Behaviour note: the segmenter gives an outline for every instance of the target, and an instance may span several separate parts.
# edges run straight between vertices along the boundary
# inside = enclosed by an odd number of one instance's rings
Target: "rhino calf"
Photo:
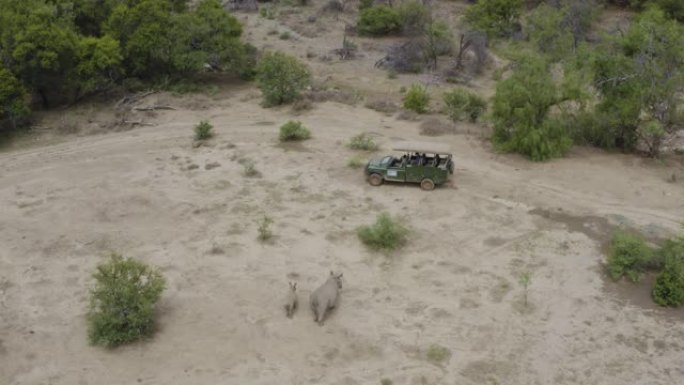
[[[298,304],[298,300],[296,290],[297,283],[288,282],[289,286],[288,292],[285,298],[285,305],[284,305],[286,312],[286,316],[291,319],[293,315],[297,308]]]
[[[314,316],[314,321],[321,325],[323,325],[324,320],[328,312],[336,307],[339,295],[339,291],[342,287],[342,281],[341,283],[342,273],[336,275],[331,271],[327,281],[312,293],[310,297],[310,303]]]

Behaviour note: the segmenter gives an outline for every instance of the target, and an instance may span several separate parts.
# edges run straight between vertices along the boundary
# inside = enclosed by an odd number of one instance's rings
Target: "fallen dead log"
[[[152,106],[134,107],[133,110],[138,111],[144,111],[163,110],[175,110],[177,109],[171,106],[161,105],[154,105]]]
[[[122,124],[138,125],[145,126],[153,126],[154,124],[149,123],[145,123],[141,121],[129,121],[125,120],[121,122],[123,123]]]

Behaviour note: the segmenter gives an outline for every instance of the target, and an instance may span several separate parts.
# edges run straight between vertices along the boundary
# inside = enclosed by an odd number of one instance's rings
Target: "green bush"
[[[419,34],[426,30],[426,26],[431,22],[431,11],[429,7],[417,1],[413,0],[414,1],[407,1],[402,3],[396,7],[401,30],[407,35],[414,35]]]
[[[566,16],[564,10],[559,9],[546,4],[541,4],[530,13],[527,19],[527,28],[530,41],[539,51],[547,55],[555,61],[573,53],[574,38],[569,26],[564,21]]]
[[[362,9],[359,15],[359,20],[357,24],[357,29],[361,35],[380,36],[399,32],[401,27],[401,22],[399,14],[395,9],[385,5],[381,5]]]
[[[151,335],[154,330],[154,308],[165,287],[165,281],[163,277],[158,271],[139,261],[129,258],[124,259],[119,255],[113,254],[109,262],[98,265],[95,275],[95,285],[90,294],[90,305],[87,317],[89,326],[88,336],[92,344],[112,347],[134,341]]]
[[[430,99],[430,96],[425,87],[415,84],[410,87],[403,100],[403,107],[408,110],[411,110],[417,113],[424,113],[428,111],[428,107]]]
[[[393,219],[388,213],[382,213],[377,218],[376,223],[370,226],[365,225],[358,228],[357,233],[360,240],[372,249],[390,251],[400,248],[406,244],[409,231],[398,219]]]
[[[664,264],[663,270],[658,276],[652,294],[654,301],[663,306],[671,306],[675,307],[684,304],[684,238],[679,238],[674,240],[668,240],[665,245],[660,251],[660,257]]]
[[[349,147],[354,150],[373,151],[377,150],[379,146],[375,142],[372,137],[365,133],[360,134],[355,136],[350,140]]]
[[[636,282],[640,279],[642,272],[649,268],[656,267],[657,263],[655,252],[641,237],[623,232],[618,232],[613,235],[611,243],[611,247],[607,262],[607,270],[612,279],[617,280],[621,279],[623,276],[627,276],[631,281]]]
[[[301,122],[297,121],[289,121],[280,127],[279,141],[298,141],[308,139],[311,137],[311,133],[307,128],[303,126]]]
[[[466,118],[471,122],[476,122],[481,115],[486,111],[487,107],[486,101],[478,95],[460,89],[456,89],[444,94],[445,111],[454,122],[460,121]]]
[[[513,33],[517,27],[523,4],[522,0],[480,0],[475,4],[471,5],[466,9],[465,16],[465,21],[473,28],[485,32],[491,36],[507,36]]]
[[[258,86],[261,90],[264,98],[264,104],[270,106],[293,102],[300,97],[301,91],[310,85],[311,75],[308,67],[302,63],[295,57],[279,52],[266,54],[259,62],[256,69],[256,78]]]
[[[269,241],[273,236],[272,231],[270,227],[274,221],[269,217],[264,215],[257,223],[258,227],[258,239],[263,242]]]
[[[195,136],[195,140],[205,140],[210,138],[214,135],[212,131],[213,127],[208,121],[203,120],[198,124],[194,127]]]

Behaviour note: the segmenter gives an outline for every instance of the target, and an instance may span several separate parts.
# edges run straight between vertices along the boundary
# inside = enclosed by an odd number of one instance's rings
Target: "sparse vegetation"
[[[639,281],[642,273],[648,268],[658,264],[655,258],[655,251],[639,236],[624,232],[618,232],[614,234],[611,244],[611,248],[607,263],[608,274],[615,280],[619,280],[625,275],[633,282]]]
[[[531,274],[529,271],[525,271],[520,274],[519,279],[519,283],[523,288],[523,292],[524,306],[527,307],[528,305],[528,292],[529,286],[531,283]]]
[[[426,354],[427,360],[436,365],[440,365],[446,361],[451,357],[451,351],[447,348],[443,346],[437,344],[433,344],[428,349]]]
[[[377,218],[375,224],[369,226],[365,225],[358,228],[357,233],[360,240],[369,247],[376,250],[392,251],[402,247],[406,244],[409,232],[408,228],[403,225],[399,219],[394,219],[387,213],[381,213]]]
[[[280,127],[280,131],[279,138],[280,141],[299,141],[309,139],[311,135],[310,131],[298,121],[293,121],[291,120],[286,123]]]
[[[349,147],[354,150],[373,151],[377,150],[379,146],[377,144],[371,136],[366,133],[362,133],[355,136],[350,140]]]
[[[303,89],[310,85],[311,75],[307,66],[294,57],[280,52],[266,54],[260,61],[256,69],[256,78],[258,85],[262,92],[265,106],[271,106],[278,105],[292,102],[299,98]]]
[[[271,218],[265,215],[257,222],[258,226],[258,239],[263,242],[270,240],[273,236],[272,230],[270,228],[273,222]]]
[[[467,119],[471,122],[476,122],[482,114],[486,111],[487,105],[486,101],[477,95],[461,89],[455,89],[444,94],[445,111],[450,118],[455,122],[468,118]]]
[[[201,141],[202,140],[207,140],[213,136],[213,127],[207,120],[203,120],[194,127],[195,140]]]
[[[279,35],[279,39],[284,40],[289,40],[291,37],[291,35],[289,31],[284,31]]]
[[[155,306],[165,287],[165,280],[159,272],[147,265],[131,258],[124,258],[114,253],[108,262],[98,265],[94,275],[95,285],[90,294],[90,304],[87,317],[88,323],[88,337],[92,344],[108,347],[113,347],[138,340],[151,335],[154,330],[154,320]]]
[[[413,111],[420,114],[428,112],[428,107],[430,100],[430,96],[426,88],[422,86],[415,84],[410,87],[405,96],[403,100],[403,106],[405,109]]]
[[[393,383],[391,379],[387,378],[382,378],[380,382],[381,385],[393,385]]]

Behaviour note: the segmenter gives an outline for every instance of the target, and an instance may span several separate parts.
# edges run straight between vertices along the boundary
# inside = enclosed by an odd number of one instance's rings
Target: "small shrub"
[[[261,176],[261,174],[256,168],[255,164],[252,160],[246,159],[244,159],[239,161],[240,165],[241,163],[243,167],[243,174],[246,178],[247,177],[257,178]]]
[[[524,271],[519,277],[519,283],[523,288],[524,306],[527,307],[528,305],[528,292],[529,286],[531,283],[531,275],[529,271]]]
[[[210,138],[214,135],[212,131],[213,127],[208,121],[203,120],[198,124],[194,127],[195,137],[195,139],[199,141],[201,140],[205,140]]]
[[[368,151],[373,151],[377,150],[379,146],[375,142],[372,137],[365,133],[362,133],[354,137],[353,136],[349,144],[350,149]]]
[[[287,40],[291,38],[289,31],[283,31],[279,36],[280,39],[283,40]]]
[[[445,111],[451,119],[455,122],[462,120],[466,118],[471,122],[476,122],[482,114],[486,111],[487,105],[486,101],[477,95],[460,89],[456,89],[444,94]]]
[[[357,157],[352,157],[348,162],[348,167],[355,169],[361,168],[364,164],[364,161],[361,159]]]
[[[424,113],[428,111],[428,105],[430,100],[430,96],[428,93],[426,88],[415,84],[410,87],[403,100],[403,106],[405,109],[413,111],[420,114]]]
[[[393,219],[388,213],[382,213],[377,218],[376,223],[370,226],[365,225],[358,228],[357,233],[360,240],[369,247],[376,250],[382,250],[391,251],[400,248],[406,244],[409,231],[398,219]]]
[[[644,240],[637,236],[623,232],[619,232],[613,235],[609,257],[608,255],[607,266],[608,272],[613,280],[618,280],[626,275],[631,281],[635,282],[639,281],[642,272],[647,268],[653,266],[654,262],[654,250],[646,244]]]
[[[451,351],[447,348],[436,344],[432,344],[429,348],[426,355],[428,360],[429,361],[434,364],[440,364],[447,360],[451,357]]]
[[[258,225],[258,239],[263,242],[270,240],[272,238],[273,234],[270,227],[273,221],[270,217],[264,215],[257,223]]]
[[[154,330],[154,308],[165,287],[165,280],[159,272],[147,265],[131,258],[124,259],[119,255],[113,254],[109,262],[98,265],[94,276],[96,283],[90,294],[90,304],[87,317],[89,329],[88,336],[91,344],[112,347],[131,342],[151,335]]]
[[[380,382],[381,385],[393,385],[393,381],[391,379],[387,378],[382,378]]]
[[[309,139],[311,136],[311,132],[298,121],[289,121],[280,127],[279,141],[299,141]]]
[[[365,8],[360,11],[357,27],[358,31],[361,35],[380,36],[400,32],[401,23],[399,14],[394,8],[384,5]]]
[[[261,59],[256,69],[256,77],[257,83],[264,97],[264,105],[269,106],[278,105],[291,102],[297,100],[300,96],[301,92],[310,84],[311,78],[309,68],[295,57],[279,52],[267,54]]]
[[[395,79],[399,76],[398,75],[397,71],[392,68],[387,71],[387,75],[388,79]]]
[[[662,272],[658,276],[652,294],[654,301],[663,306],[669,306],[676,307],[684,304],[684,237],[679,239],[667,241],[665,245],[659,253],[664,261],[664,267]]]

